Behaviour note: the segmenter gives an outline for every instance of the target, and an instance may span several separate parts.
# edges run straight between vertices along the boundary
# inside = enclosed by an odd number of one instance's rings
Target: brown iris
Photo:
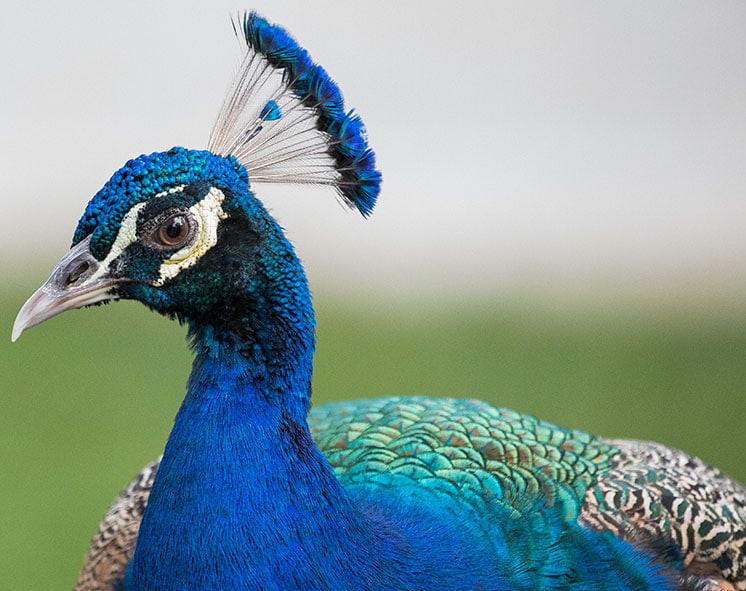
[[[188,218],[182,214],[178,214],[170,217],[163,222],[157,229],[157,238],[161,245],[171,248],[181,246],[190,235],[190,228]]]

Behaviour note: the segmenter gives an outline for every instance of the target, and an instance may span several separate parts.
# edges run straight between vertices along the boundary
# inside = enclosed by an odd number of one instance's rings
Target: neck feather
[[[303,588],[303,577],[313,577],[316,567],[322,571],[336,562],[349,562],[341,542],[352,539],[369,548],[376,548],[369,525],[357,512],[312,439],[305,420],[309,389],[310,370],[296,362],[280,364],[266,360],[262,368],[256,364],[267,353],[257,350],[251,360],[242,346],[216,341],[208,330],[195,333],[196,358],[185,398],[166,447],[140,531],[138,545],[128,571],[126,589],[233,588]]]
[[[184,401],[178,413],[155,480],[139,532],[137,547],[127,570],[126,591],[175,591],[179,589],[261,589],[265,591],[316,588],[351,589],[372,564],[380,572],[381,549],[387,545],[382,529],[344,489],[311,437],[306,418],[310,404],[314,327],[311,299],[301,265],[278,227],[268,216],[233,213],[222,230],[221,243],[243,247],[208,251],[210,269],[220,268],[225,276],[215,287],[229,292],[194,294],[198,303],[180,318],[187,322],[195,358]],[[247,233],[247,219],[253,220],[252,230]]]

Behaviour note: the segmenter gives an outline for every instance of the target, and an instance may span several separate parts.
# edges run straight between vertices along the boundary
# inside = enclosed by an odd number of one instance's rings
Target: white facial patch
[[[146,201],[135,205],[127,212],[120,225],[120,229],[108,254],[91,277],[86,280],[86,283],[94,281],[107,272],[112,261],[121,255],[128,246],[137,241],[137,224],[139,212],[146,205]]]
[[[228,217],[222,208],[222,203],[225,197],[222,191],[213,186],[203,199],[188,209],[197,225],[197,240],[173,254],[160,265],[159,278],[153,283],[156,287],[164,284],[166,280],[173,278],[184,269],[193,265],[210,249],[217,243],[217,231],[220,221]]]
[[[219,189],[212,187],[203,199],[190,208],[191,218],[197,225],[196,240],[173,254],[161,264],[158,278],[152,285],[162,286],[166,280],[173,278],[182,270],[193,265],[211,248],[217,243],[217,229],[220,221],[228,216],[221,207],[225,196]],[[141,202],[132,207],[124,217],[120,225],[120,229],[108,254],[93,275],[87,279],[86,283],[92,282],[108,272],[109,265],[131,245],[138,240],[137,231],[137,224],[140,211],[146,206],[148,202]],[[184,190],[184,184],[155,195],[155,198]]]

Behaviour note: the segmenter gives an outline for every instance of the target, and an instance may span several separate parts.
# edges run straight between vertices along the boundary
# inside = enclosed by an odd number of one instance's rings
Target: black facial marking
[[[154,282],[160,278],[160,269],[163,259],[163,254],[148,247],[139,242],[135,242],[127,247],[124,251],[113,263],[121,274],[126,272],[128,278],[135,284],[149,284]]]
[[[211,183],[202,182],[185,186],[182,190],[172,192],[150,199],[139,213],[139,219],[148,219],[153,218],[165,210],[181,208],[188,209],[197,203],[203,200],[212,187]]]
[[[248,221],[242,213],[235,211],[218,225],[217,243],[193,265],[184,269],[174,278],[165,282],[160,290],[168,294],[168,298],[174,309],[190,320],[218,327],[221,332],[228,334],[254,329],[254,322],[248,318],[256,313],[256,291],[251,286],[257,279],[257,266],[261,250],[261,236],[252,230]],[[254,338],[249,337],[251,343],[255,342]]]

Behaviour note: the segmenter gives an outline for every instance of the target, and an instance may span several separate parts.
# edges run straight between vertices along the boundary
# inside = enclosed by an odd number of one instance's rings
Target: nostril
[[[90,262],[84,260],[76,264],[74,268],[70,271],[65,279],[65,283],[67,287],[71,286],[85,278],[89,273],[91,266]]]

